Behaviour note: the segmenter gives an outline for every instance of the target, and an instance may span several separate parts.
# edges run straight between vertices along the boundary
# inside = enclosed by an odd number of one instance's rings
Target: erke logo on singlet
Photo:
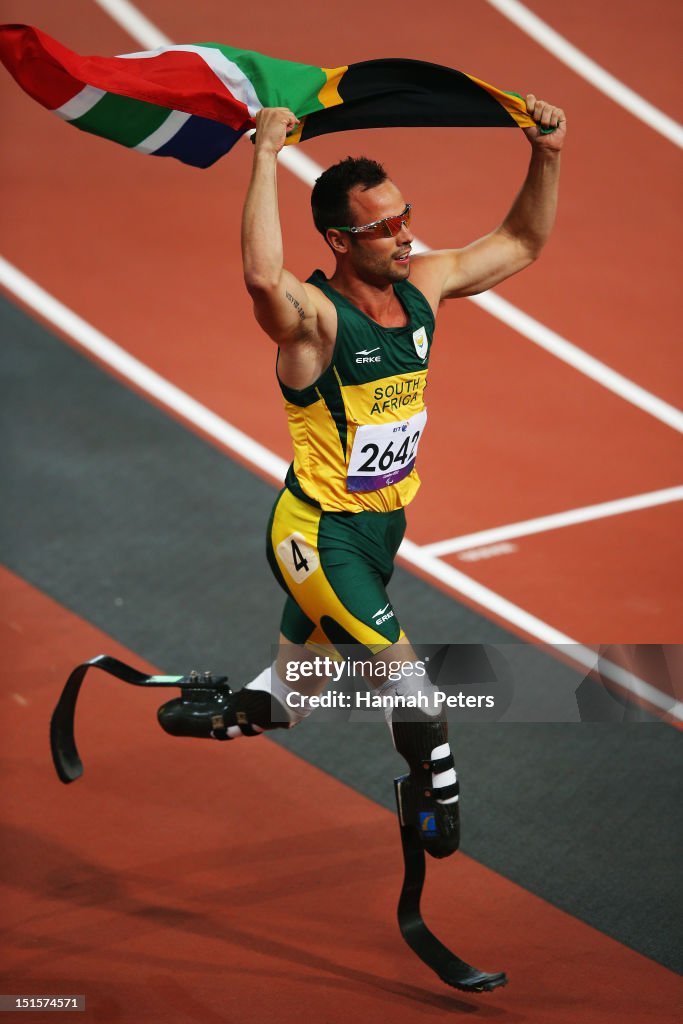
[[[423,360],[426,358],[428,347],[428,339],[426,333],[425,327],[422,326],[413,332],[413,341],[418,357]]]
[[[379,346],[371,350],[360,350],[356,352],[356,364],[373,363],[377,363],[381,362],[381,354],[376,356],[372,353],[379,352]]]

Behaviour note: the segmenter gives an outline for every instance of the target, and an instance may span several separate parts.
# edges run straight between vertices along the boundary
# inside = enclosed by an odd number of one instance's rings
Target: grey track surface
[[[181,673],[193,667],[227,672],[236,685],[253,677],[268,663],[283,601],[264,559],[264,529],[276,491],[95,366],[4,299],[0,304],[3,382],[0,545],[5,565],[163,670]],[[683,833],[680,808],[681,738],[662,724],[494,723],[456,722],[451,733],[461,781],[465,852],[536,894],[673,969],[683,969],[680,922],[683,918],[678,869]],[[313,721],[274,740],[384,806],[393,807],[392,778],[406,767],[393,750],[384,724]],[[515,644],[515,637],[399,567],[389,590],[408,634],[423,643]],[[531,695],[540,693],[551,669],[565,703],[580,679],[547,658],[537,658],[530,670]],[[226,746],[226,757],[249,757],[252,749],[247,742]],[[102,651],[74,651],[74,663]]]

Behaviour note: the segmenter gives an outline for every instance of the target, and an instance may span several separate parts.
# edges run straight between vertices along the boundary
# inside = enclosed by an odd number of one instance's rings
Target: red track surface
[[[172,740],[155,725],[158,694],[134,690],[97,673],[87,678],[78,709],[77,733],[85,777],[67,788],[57,782],[47,751],[48,723],[55,695],[73,666],[75,650],[87,655],[105,652],[152,671],[140,658],[4,569],[0,573],[0,600],[12,612],[0,631],[6,664],[16,666],[3,691],[2,899],[5,928],[11,936],[0,970],[1,992],[86,994],[88,1021],[181,1024],[292,1022],[304,1013],[325,1024],[392,1019],[396,1024],[443,1020],[443,1013],[476,1013],[479,1020],[565,1024],[675,1024],[680,979],[464,856],[429,865],[424,911],[436,933],[479,966],[509,971],[510,987],[487,996],[469,997],[446,989],[403,945],[394,921],[402,870],[394,816],[269,741],[261,740],[256,758],[231,745]],[[52,1015],[35,1013],[30,1019],[50,1022]]]

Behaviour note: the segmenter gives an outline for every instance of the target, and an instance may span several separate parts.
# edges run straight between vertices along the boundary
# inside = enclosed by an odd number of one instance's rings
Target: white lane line
[[[227,448],[280,482],[284,479],[288,463],[204,406],[143,363],[56,299],[10,263],[0,256],[0,283],[41,316],[48,320],[82,347],[144,392],[214,438]]]
[[[511,539],[554,530],[571,525],[578,524],[683,500],[683,485],[668,488],[565,511],[558,513],[505,525],[424,545],[421,550],[437,557]]]
[[[227,422],[147,366],[56,299],[7,261],[0,257],[0,284],[85,349],[139,389],[252,465],[281,485],[288,465],[284,460]],[[421,569],[453,590],[545,644],[569,646],[568,656],[587,670],[595,668],[598,656],[591,649],[577,643],[554,628],[405,539],[399,552],[403,560]],[[601,672],[623,688],[673,717],[683,721],[683,705],[672,702],[671,697],[611,662],[601,660]]]
[[[683,412],[659,398],[603,363],[490,290],[484,294],[471,297],[470,300],[491,315],[556,357],[633,405],[683,434]],[[152,47],[172,45],[171,40],[139,13],[128,0],[93,0],[104,9],[135,39],[142,45]],[[286,147],[280,154],[280,163],[311,188],[324,169],[297,147]],[[416,253],[429,251],[429,247],[416,238],[412,246]]]
[[[615,77],[586,55],[518,0],[486,0],[489,4],[557,58],[627,111],[679,147],[683,147],[683,126],[661,111]]]
[[[93,0],[101,8],[128,33],[132,38],[137,40],[139,44],[149,49],[165,46],[172,45],[172,41],[148,19],[131,3],[126,0]]]
[[[683,412],[616,371],[513,305],[493,291],[471,297],[472,302],[551,354],[610,391],[678,432],[683,433]]]

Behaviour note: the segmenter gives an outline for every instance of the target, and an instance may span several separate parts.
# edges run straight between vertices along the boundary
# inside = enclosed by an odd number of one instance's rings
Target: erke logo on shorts
[[[381,355],[374,355],[372,353],[379,352],[379,346],[371,350],[360,350],[356,352],[356,364],[369,363],[377,363],[381,362]]]
[[[371,615],[375,621],[375,625],[380,625],[394,616],[393,608],[387,612],[391,605],[388,604]]]

